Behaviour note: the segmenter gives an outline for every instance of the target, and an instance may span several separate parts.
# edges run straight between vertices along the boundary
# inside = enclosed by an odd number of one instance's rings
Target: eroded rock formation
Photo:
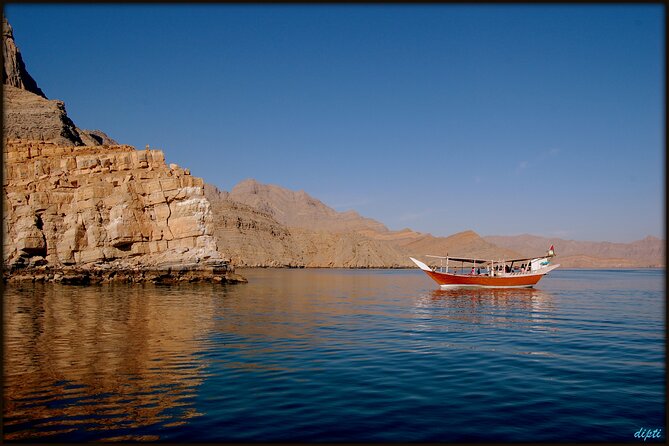
[[[70,271],[87,276],[84,281],[113,280],[115,275],[129,281],[149,279],[159,281],[208,279],[225,280],[239,280],[228,263],[218,251],[212,232],[212,214],[208,200],[204,196],[203,181],[174,164],[167,166],[162,152],[157,150],[138,151],[129,146],[76,147],[41,141],[6,140],[4,150],[4,262],[14,278],[22,278],[27,274],[39,277],[43,280],[56,280],[59,271]],[[26,267],[30,273],[20,274]]]
[[[38,141],[51,141],[59,145],[84,145],[77,127],[67,115],[64,102],[55,100],[50,100],[26,90],[7,85],[3,89],[3,128],[4,138],[9,140],[20,139]]]

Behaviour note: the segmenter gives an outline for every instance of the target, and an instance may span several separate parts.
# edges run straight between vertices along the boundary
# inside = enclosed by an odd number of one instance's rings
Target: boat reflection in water
[[[530,288],[510,289],[461,288],[459,289],[436,289],[417,297],[414,309],[414,317],[418,320],[413,328],[419,331],[429,331],[440,333],[458,334],[458,336],[444,336],[442,346],[479,350],[498,351],[505,348],[512,353],[523,354],[537,354],[550,355],[545,349],[545,344],[539,349],[526,345],[522,346],[510,344],[501,345],[495,340],[500,338],[500,330],[507,332],[546,334],[559,330],[554,317],[557,311],[556,305],[550,293],[543,290]],[[476,342],[466,342],[467,337],[459,336],[468,332],[483,334],[488,333],[488,336],[479,336]]]

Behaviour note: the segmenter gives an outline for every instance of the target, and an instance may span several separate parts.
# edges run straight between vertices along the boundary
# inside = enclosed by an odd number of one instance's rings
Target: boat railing
[[[477,276],[490,276],[490,271],[488,270],[482,271],[478,274],[473,274],[467,271],[457,271],[457,269],[453,270],[449,267],[447,271],[445,267],[437,266],[431,268],[436,272],[445,273],[458,275]],[[524,271],[514,271],[510,272],[500,271],[495,271],[494,277],[504,277],[526,275],[536,273],[536,271],[528,270]]]

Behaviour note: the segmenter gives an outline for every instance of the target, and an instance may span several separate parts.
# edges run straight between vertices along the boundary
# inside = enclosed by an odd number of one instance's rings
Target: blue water
[[[260,270],[242,270],[250,282],[244,285],[116,286],[81,287],[50,285],[13,286],[4,290],[4,441],[59,441],[136,440],[180,442],[288,441],[325,442],[635,442],[634,433],[642,429],[662,429],[661,438],[646,441],[665,441],[665,270],[556,270],[530,290],[492,290],[442,291],[419,270]]]

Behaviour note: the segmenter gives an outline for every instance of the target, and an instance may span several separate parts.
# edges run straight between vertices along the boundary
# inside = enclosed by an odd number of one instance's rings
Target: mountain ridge
[[[385,231],[389,230],[381,222],[361,216],[358,212],[351,210],[343,212],[338,212],[302,190],[294,191],[278,185],[268,184],[263,184],[254,179],[250,178],[237,183],[229,193],[230,199],[246,204],[269,213],[275,217],[279,222],[287,226],[298,227],[307,229],[337,232],[347,232],[362,229],[372,229],[378,231]]]
[[[275,184],[263,184],[253,179],[245,179],[233,187],[231,192],[220,192],[221,197],[244,206],[271,219],[274,226],[283,228],[287,247],[296,242],[301,248],[286,248],[292,252],[292,262],[282,262],[287,266],[354,267],[359,266],[358,260],[352,262],[353,254],[347,262],[343,250],[346,245],[350,251],[363,247],[366,257],[376,261],[368,267],[413,267],[408,260],[409,256],[419,257],[428,254],[503,259],[542,255],[551,244],[555,245],[558,256],[554,261],[568,267],[620,267],[662,266],[663,240],[648,236],[632,244],[618,244],[610,242],[583,242],[527,235],[530,244],[514,243],[504,236],[481,236],[471,229],[444,237],[440,237],[406,228],[397,231],[388,229],[384,224],[353,211],[339,212],[302,190],[294,191]],[[323,256],[313,257],[321,242],[330,248],[335,242],[314,234],[329,232],[337,235],[340,251],[336,260],[326,262]],[[276,266],[278,262],[256,259],[254,266]],[[343,225],[332,231],[332,221],[338,222],[334,226],[344,221]],[[309,254],[303,244],[311,244],[313,253]],[[650,256],[654,256],[652,262],[642,261]],[[355,244],[343,240],[356,240]],[[635,255],[625,254],[631,250]]]
[[[666,267],[665,250],[665,241],[656,237],[648,235],[641,239],[630,243],[610,242],[606,241],[602,242],[569,240],[558,238],[551,238],[528,234],[522,234],[515,236],[488,236],[482,237],[493,244],[515,250],[525,255],[548,243],[556,246],[557,262],[566,267],[579,267],[588,268],[598,264],[609,267],[613,265],[620,265],[617,267]]]

